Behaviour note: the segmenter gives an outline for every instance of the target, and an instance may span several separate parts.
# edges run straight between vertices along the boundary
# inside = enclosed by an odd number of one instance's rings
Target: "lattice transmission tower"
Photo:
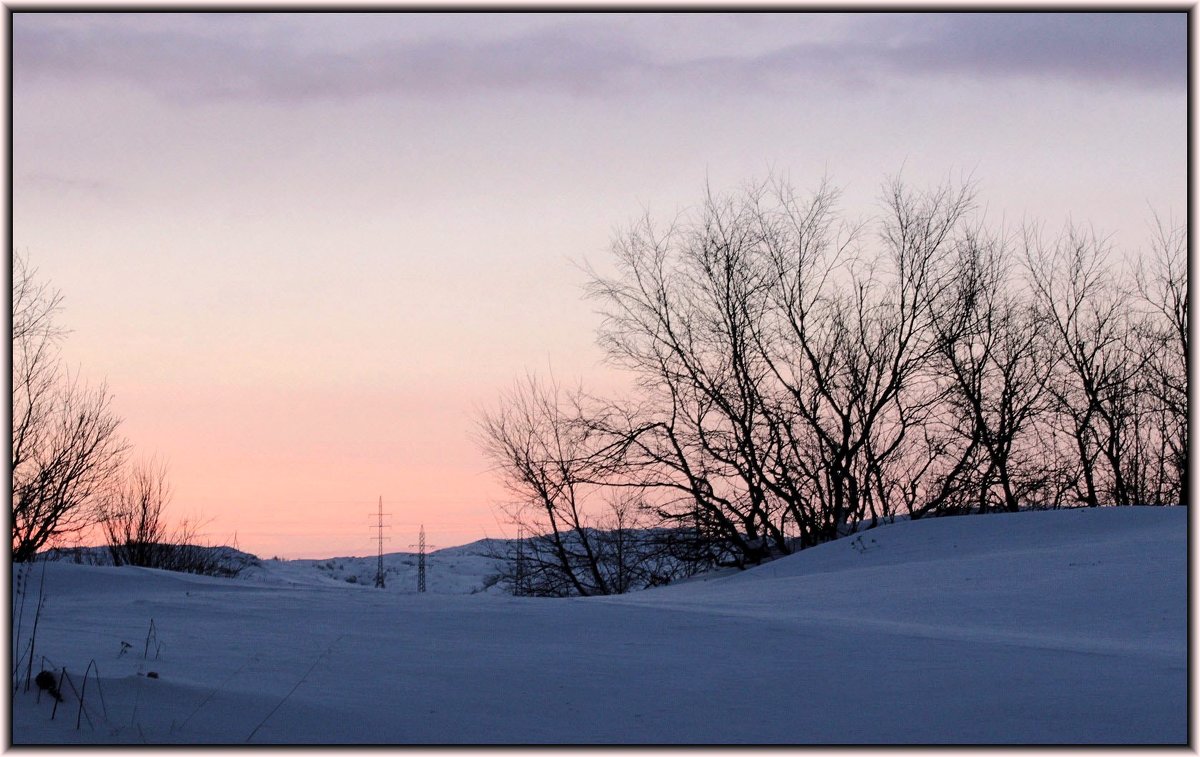
[[[431,547],[436,545],[427,545],[423,523],[420,528],[418,544],[408,546],[418,546],[418,576],[417,591],[423,594],[426,590],[426,554],[427,546]]]
[[[375,588],[385,588],[385,573],[383,561],[383,542],[391,537],[383,536],[383,529],[391,526],[385,526],[383,519],[386,514],[382,511],[382,497],[380,496],[378,505],[377,518],[377,523],[372,527],[377,529],[378,553],[377,571],[375,578]]]
[[[424,528],[422,523],[419,534],[418,580],[418,592],[425,592],[426,588],[426,540]]]
[[[526,592],[527,569],[524,548],[524,528],[518,524],[515,561],[513,581],[513,594],[516,596],[524,596]]]

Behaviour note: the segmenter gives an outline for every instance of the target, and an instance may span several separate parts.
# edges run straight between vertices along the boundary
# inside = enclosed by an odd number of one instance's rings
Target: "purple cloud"
[[[1030,76],[1060,75],[1085,80],[1121,81],[1151,87],[1181,86],[1186,82],[1187,60],[1187,14],[1181,13],[1034,13],[949,14],[943,17],[927,38],[900,46],[887,56],[895,65],[916,72],[947,72],[983,75],[1008,74]],[[921,23],[915,20],[911,26],[919,28]]]
[[[710,55],[698,42],[693,53],[665,62],[653,52],[658,20],[621,16],[572,21],[499,39],[481,36],[488,19],[466,15],[461,24],[471,35],[365,41],[335,50],[294,42],[286,32],[300,21],[285,16],[274,31],[267,17],[253,16],[255,33],[239,34],[236,15],[220,14],[223,23],[213,25],[206,14],[157,25],[141,16],[86,16],[77,23],[43,23],[38,14],[14,13],[14,86],[43,77],[66,79],[101,78],[130,82],[173,100],[250,99],[282,102],[386,94],[436,96],[488,91],[536,90],[598,95],[637,87],[648,90],[684,86],[773,88],[794,81],[878,82],[889,76],[969,75],[983,78],[1012,76],[1058,78],[1149,88],[1177,88],[1186,80],[1186,13],[1041,14],[1037,13],[861,15],[849,32],[829,41],[759,48],[734,55]],[[782,19],[803,25],[806,14],[793,14]],[[735,34],[739,30],[726,19],[712,18]],[[403,26],[404,16],[392,16],[387,21]],[[303,20],[319,29],[320,18]]]

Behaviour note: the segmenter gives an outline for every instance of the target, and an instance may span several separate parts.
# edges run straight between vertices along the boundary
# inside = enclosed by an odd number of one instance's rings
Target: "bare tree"
[[[592,523],[591,503],[598,490],[595,481],[604,450],[597,447],[597,436],[587,423],[582,423],[582,393],[566,396],[553,381],[546,386],[532,375],[503,397],[499,409],[482,415],[479,429],[483,448],[499,470],[513,499],[508,507],[509,517],[531,534],[522,563],[523,577],[531,593],[557,596],[606,594],[613,593]]]
[[[903,508],[932,508],[941,497],[926,480],[944,445],[930,441],[930,417],[942,388],[917,380],[934,355],[931,297],[953,274],[948,265],[959,224],[972,204],[969,187],[944,187],[925,194],[909,192],[897,180],[885,188],[886,217],[879,224],[881,248],[875,255],[860,254],[861,225],[841,221],[836,210],[837,192],[826,182],[806,199],[781,182],[758,185],[732,197],[713,197],[662,231],[646,218],[613,243],[619,272],[610,278],[594,275],[589,293],[602,303],[606,317],[600,338],[615,363],[634,371],[650,405],[627,429],[631,465],[642,472],[637,485],[676,492],[659,511],[670,522],[705,530],[739,566],[791,550],[795,538],[802,547],[844,534],[863,518],[886,518]],[[926,461],[912,465],[923,442]]]
[[[764,256],[758,209],[766,187],[752,187],[740,196],[715,197],[710,191],[701,207],[661,232],[648,217],[613,242],[619,270],[615,277],[593,276],[589,294],[600,302],[607,317],[600,336],[613,362],[636,372],[647,399],[624,432],[630,443],[630,465],[639,471],[638,485],[658,491],[658,513],[671,524],[711,535],[717,555],[739,565],[757,562],[769,554],[790,552],[786,523],[790,510],[773,480],[771,463],[780,440],[771,433],[770,398],[772,376],[758,346],[756,331],[768,306],[769,269]]]
[[[112,409],[112,398],[103,384],[89,389],[78,376],[63,369],[57,345],[64,333],[54,320],[63,300],[59,292],[38,281],[26,258],[14,251],[13,286],[13,341],[12,532],[14,561],[30,560],[47,542],[91,526],[95,521],[94,500],[112,481],[122,463],[127,444],[118,434],[120,421]]]
[[[165,557],[167,533],[163,510],[170,503],[171,493],[165,465],[152,460],[142,460],[131,467],[123,484],[101,504],[100,518],[114,566],[131,565],[145,567],[161,567]]]
[[[1047,382],[1056,365],[1044,319],[1037,309],[1024,301],[1011,287],[1009,265],[1013,253],[1005,240],[975,230],[961,241],[953,281],[940,294],[933,326],[937,336],[938,358],[936,369],[951,387],[939,412],[943,422],[966,442],[967,454],[960,459],[971,462],[959,472],[971,493],[964,503],[981,513],[994,507],[1015,513],[1023,504],[1057,502],[1051,481],[1046,480],[1044,457],[1036,451],[1040,442],[1033,437],[1035,423],[1045,413]]]
[[[1075,497],[1086,506],[1142,504],[1130,467],[1138,452],[1137,425],[1142,408],[1138,380],[1139,368],[1128,292],[1115,280],[1108,268],[1108,243],[1091,231],[1070,227],[1052,243],[1047,244],[1035,230],[1025,231],[1025,259],[1032,296],[1053,337],[1056,369],[1051,376],[1048,387],[1058,421],[1055,428],[1074,449],[1078,482]]]
[[[1149,265],[1138,266],[1136,286],[1147,314],[1139,325],[1141,340],[1139,354],[1144,371],[1143,386],[1153,406],[1152,428],[1162,454],[1158,456],[1158,474],[1151,486],[1164,502],[1184,504],[1188,502],[1188,374],[1189,364],[1188,339],[1188,288],[1187,229],[1185,225],[1172,226],[1157,218]]]
[[[951,278],[956,235],[973,202],[970,186],[943,186],[921,194],[906,188],[897,178],[884,185],[884,213],[877,224],[879,245],[873,252],[858,243],[858,233],[830,236],[831,220],[823,216],[829,203],[819,192],[809,203],[796,201],[788,188],[783,191],[767,236],[773,269],[773,322],[762,341],[762,349],[787,400],[776,425],[788,441],[790,470],[781,478],[804,484],[794,499],[805,545],[847,534],[864,518],[874,523],[906,510],[916,514],[933,509],[952,492],[947,475],[937,484],[934,465],[943,462],[945,444],[930,421],[945,388],[926,376],[938,347],[932,328],[934,294],[943,290]]]

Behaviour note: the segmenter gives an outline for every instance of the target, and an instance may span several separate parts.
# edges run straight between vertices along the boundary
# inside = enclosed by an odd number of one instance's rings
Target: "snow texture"
[[[560,599],[515,598],[483,587],[494,567],[475,544],[431,556],[427,594],[416,594],[412,555],[390,555],[389,589],[373,589],[373,558],[262,562],[234,580],[143,570],[48,562],[34,668],[69,672],[54,720],[52,697],[33,686],[12,696],[14,744],[85,743],[649,744],[654,743],[821,744],[1184,744],[1187,740],[1187,511],[1183,508],[1109,508],[898,522],[741,572],[725,572],[619,597]],[[27,580],[23,638],[27,638],[41,565]],[[81,718],[78,692],[91,660],[100,674],[89,678]]]

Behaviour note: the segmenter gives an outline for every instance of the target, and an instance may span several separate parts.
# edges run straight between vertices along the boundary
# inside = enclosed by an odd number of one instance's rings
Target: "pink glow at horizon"
[[[529,370],[604,391],[624,385],[593,341],[599,318],[583,295],[583,260],[603,268],[612,232],[646,210],[665,219],[699,200],[705,182],[720,191],[775,171],[808,188],[826,173],[841,187],[849,215],[871,214],[881,180],[899,170],[915,185],[970,173],[989,219],[1012,226],[1036,217],[1052,231],[1069,219],[1092,223],[1132,256],[1145,247],[1151,210],[1181,218],[1187,209],[1186,14],[983,15],[935,14],[649,15],[309,14],[14,14],[13,242],[65,296],[66,360],[92,379],[106,378],[136,454],[155,454],[169,462],[174,515],[206,521],[205,534],[267,558],[373,554],[369,517],[380,495],[390,516],[388,551],[408,550],[421,524],[440,547],[513,534],[497,504],[506,497],[472,437],[477,412]]]

